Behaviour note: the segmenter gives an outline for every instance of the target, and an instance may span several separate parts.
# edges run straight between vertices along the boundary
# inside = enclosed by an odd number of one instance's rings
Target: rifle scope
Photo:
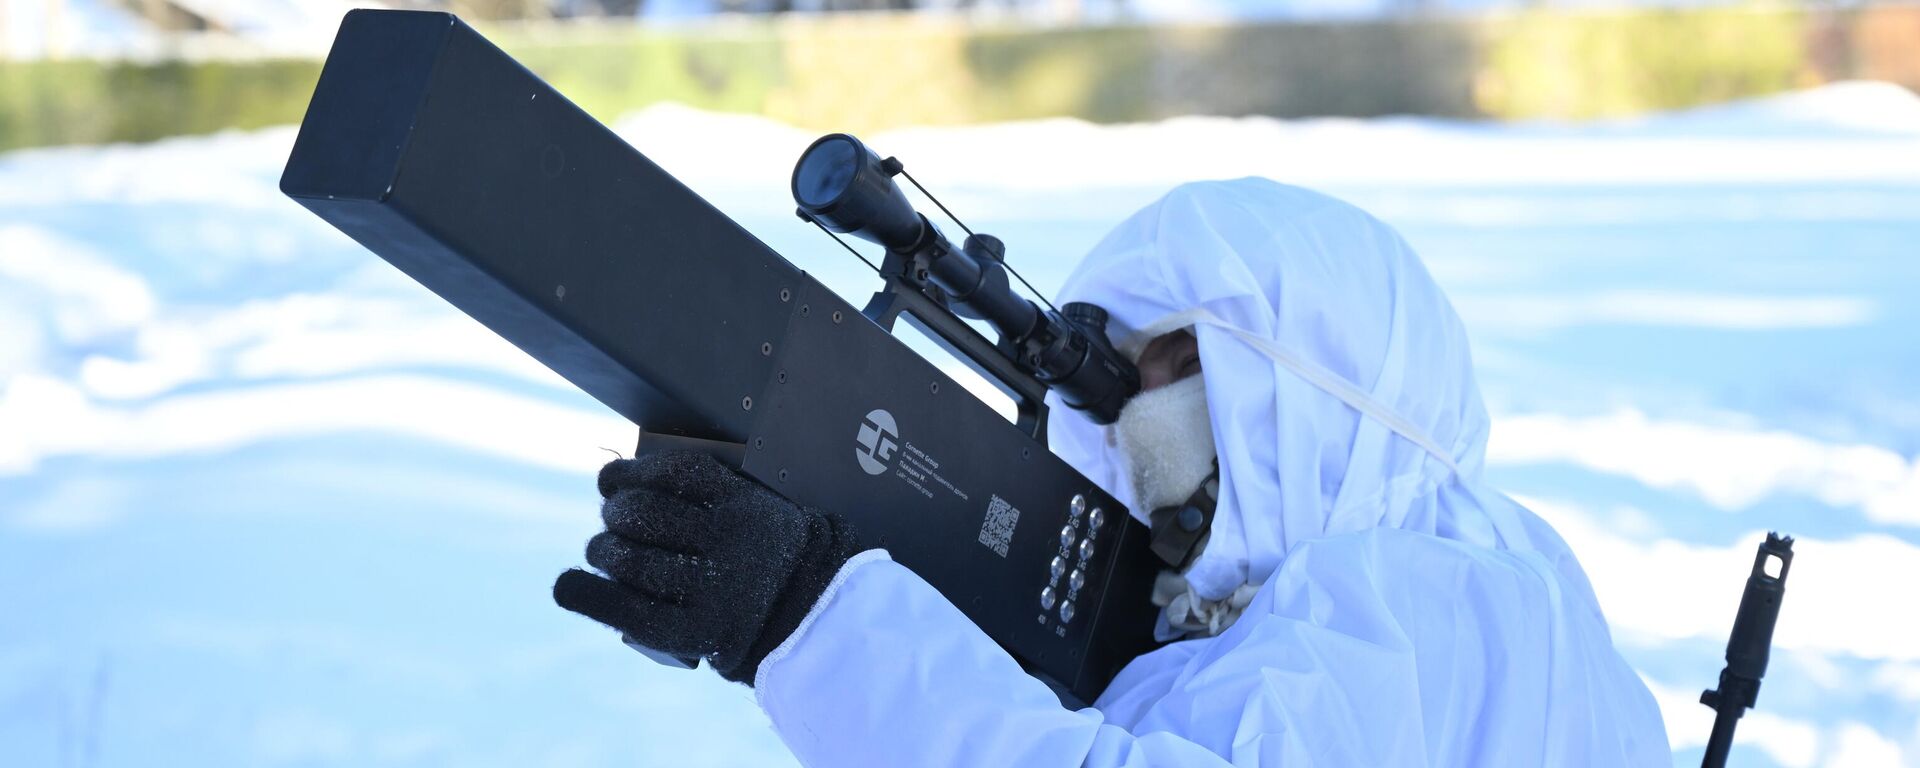
[[[830,134],[814,142],[801,156],[794,170],[790,187],[802,216],[830,231],[852,235],[881,246],[903,260],[898,278],[937,289],[941,299],[960,315],[988,322],[1002,337],[1001,351],[1023,370],[1059,394],[1064,402],[1101,424],[1113,423],[1121,407],[1140,389],[1137,369],[1114,349],[1106,335],[1106,313],[1094,304],[1068,303],[1065,313],[1043,309],[1012,291],[1004,261],[1004,245],[989,235],[969,235],[963,248],[954,246],[926,217],[915,210],[893,178],[904,170],[896,158],[881,159],[851,134]]]

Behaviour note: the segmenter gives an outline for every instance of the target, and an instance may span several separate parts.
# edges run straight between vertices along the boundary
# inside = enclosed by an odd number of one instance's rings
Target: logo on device
[[[865,472],[876,476],[887,471],[888,465],[898,447],[896,440],[899,433],[894,419],[889,412],[883,409],[875,409],[866,415],[857,433],[856,458]]]

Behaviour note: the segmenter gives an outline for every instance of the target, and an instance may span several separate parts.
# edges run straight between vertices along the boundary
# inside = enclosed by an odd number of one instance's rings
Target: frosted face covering
[[[1184,502],[1212,472],[1216,455],[1203,377],[1198,374],[1135,396],[1121,411],[1113,428],[1120,448],[1124,455],[1134,494],[1133,513],[1144,521],[1151,510]]]

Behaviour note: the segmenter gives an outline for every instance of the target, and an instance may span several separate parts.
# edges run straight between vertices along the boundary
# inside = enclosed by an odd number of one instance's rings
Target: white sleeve
[[[932,587],[876,549],[848,561],[801,628],[759,668],[757,695],[784,741],[807,766],[1108,766],[1483,765],[1649,765],[1670,762],[1656,705],[1631,668],[1616,653],[1598,612],[1583,595],[1563,592],[1555,565],[1534,553],[1501,553],[1396,530],[1312,541],[1297,548],[1233,626],[1220,636],[1155,651],[1129,664],[1101,701],[1110,710],[1069,711]]]
[[[1069,710],[932,587],[877,549],[850,559],[794,634],[764,661],[758,672],[756,695],[784,741],[805,766],[1224,766],[1230,764],[1198,745],[1162,731],[1140,738],[1104,721],[1098,709]]]

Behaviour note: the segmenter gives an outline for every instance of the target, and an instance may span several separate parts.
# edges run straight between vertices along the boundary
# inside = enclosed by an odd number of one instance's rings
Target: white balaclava
[[[1159,406],[1194,412],[1193,390],[1201,389],[1220,474],[1219,499],[1205,548],[1181,576],[1197,599],[1226,602],[1267,581],[1294,547],[1313,539],[1387,526],[1499,549],[1540,552],[1566,571],[1572,584],[1586,581],[1555,535],[1480,480],[1489,421],[1474,381],[1464,328],[1417,256],[1391,228],[1356,208],[1321,194],[1260,179],[1185,184],[1120,224],[1082,261],[1059,294],[1062,301],[1089,301],[1109,311],[1109,333],[1118,348],[1137,348],[1155,336],[1189,326],[1196,338],[1204,374],[1141,401],[1136,423]],[[1053,451],[1124,501],[1143,523],[1154,504],[1182,491],[1184,469],[1129,457],[1153,438],[1095,424],[1055,399],[1049,426]]]
[[[1213,471],[1216,454],[1203,379],[1198,374],[1138,395],[1125,404],[1112,428],[1126,461],[1135,504],[1147,511],[1184,503]]]

